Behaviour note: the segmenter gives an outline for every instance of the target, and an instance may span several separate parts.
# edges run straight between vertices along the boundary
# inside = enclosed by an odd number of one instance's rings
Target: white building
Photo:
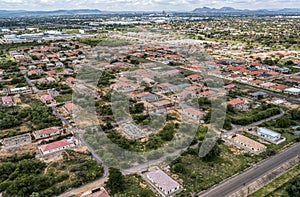
[[[180,184],[178,183],[161,170],[159,168],[158,170],[152,171],[147,173],[146,176],[147,178],[155,188],[155,189],[159,191],[159,193],[163,195],[164,196],[173,196],[174,193],[178,192],[181,188]]]
[[[57,135],[61,133],[61,130],[59,128],[55,127],[50,127],[52,128],[48,128],[36,131],[33,132],[33,135],[35,139],[41,139],[46,138]]]
[[[71,147],[71,143],[68,140],[65,139],[51,143],[40,146],[39,149],[44,157],[44,155],[47,155],[53,153],[55,153],[63,150],[68,149]]]
[[[299,95],[300,93],[300,89],[298,88],[288,88],[284,90],[284,93],[289,94],[295,95]]]
[[[281,134],[278,133],[268,129],[264,128],[258,128],[257,133],[258,136],[262,138],[275,144],[279,144],[285,141],[285,138],[281,137]]]
[[[10,89],[10,93],[13,94],[31,94],[32,92],[30,88],[24,87],[19,87],[21,88],[16,88]]]
[[[198,110],[191,108],[186,108],[182,110],[182,113],[186,116],[195,120],[199,120],[198,121],[205,115],[205,113],[199,110]]]

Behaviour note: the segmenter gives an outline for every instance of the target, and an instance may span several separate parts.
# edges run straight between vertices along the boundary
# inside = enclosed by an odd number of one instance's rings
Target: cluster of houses
[[[287,74],[291,71],[286,67],[282,68],[274,66],[268,66],[255,62],[249,65],[245,65],[248,63],[244,63],[243,65],[230,65],[224,66],[226,71],[221,74],[222,75],[218,74],[217,76],[227,80],[233,81],[237,81],[243,83],[253,86],[272,91],[282,93],[298,96],[300,93],[299,85],[300,77]],[[282,82],[274,82],[277,80]],[[292,82],[293,86],[290,85]]]
[[[227,136],[223,139],[227,142],[239,148],[251,153],[255,154],[259,154],[265,151],[266,151],[267,147],[263,144],[240,134],[235,134],[233,135]],[[267,143],[272,143],[277,145],[285,141],[286,139],[279,133],[278,133],[266,128],[251,128],[246,131],[250,134],[259,138]]]
[[[37,130],[31,133],[27,133],[11,137],[4,138],[0,140],[0,144],[1,144],[6,148],[11,148],[18,147],[33,143],[40,144],[40,142],[44,139],[50,139],[53,137],[58,136],[63,133],[63,129],[58,127],[53,127],[44,129],[40,130]],[[39,146],[38,149],[40,152],[43,157],[52,153],[55,153],[68,148],[75,147],[75,143],[73,139],[62,139],[64,140],[57,141]]]

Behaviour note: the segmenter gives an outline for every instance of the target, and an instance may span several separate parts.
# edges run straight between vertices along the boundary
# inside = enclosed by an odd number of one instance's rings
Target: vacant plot
[[[229,147],[223,144],[220,145],[221,151],[221,155],[212,159],[208,161],[205,161],[196,154],[184,154],[180,157],[171,165],[171,169],[174,173],[178,174],[185,189],[187,189],[183,192],[183,196],[188,195],[192,192],[199,192],[207,189],[233,175],[249,167],[261,159],[257,156],[250,156],[247,154],[243,155],[235,154],[231,151],[233,147]]]

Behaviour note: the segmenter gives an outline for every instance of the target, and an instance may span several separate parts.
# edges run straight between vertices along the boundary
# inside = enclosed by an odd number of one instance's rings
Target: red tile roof
[[[288,80],[298,82],[300,82],[300,78],[291,77],[293,78],[289,78]]]
[[[187,78],[192,80],[201,78],[201,75],[199,74],[195,74],[187,76]]]
[[[44,95],[40,97],[45,101],[52,101],[54,99],[49,95]]]
[[[4,96],[6,97],[2,97],[2,102],[5,103],[9,103],[13,102],[12,97],[8,96]]]
[[[233,140],[243,144],[246,144],[248,147],[253,148],[257,150],[261,150],[266,149],[266,146],[263,145],[258,142],[255,141],[249,138],[242,135],[237,134],[233,139]]]
[[[78,108],[75,104],[71,103],[68,103],[64,105],[64,106],[67,110],[71,112],[72,111],[76,110]]]
[[[200,88],[199,86],[191,86],[184,89],[190,91],[201,89]]]
[[[230,84],[223,87],[226,89],[231,89],[235,87],[235,85],[234,84]]]
[[[106,191],[102,190],[101,191],[87,195],[87,197],[110,197]]]
[[[232,100],[227,102],[227,104],[231,105],[235,107],[237,105],[245,103],[245,101],[239,98],[235,99]]]
[[[205,113],[195,109],[191,108],[187,108],[183,110],[189,114],[196,116],[201,116],[205,114]]]
[[[48,134],[55,133],[58,131],[59,131],[59,129],[55,127],[50,127],[52,128],[48,128],[40,130],[40,133],[44,134]]]
[[[202,92],[199,94],[206,96],[214,94],[215,92],[211,90],[209,90],[207,91]]]
[[[271,72],[267,72],[267,74],[274,76],[280,75],[280,73],[276,72],[272,72],[274,71]]]
[[[249,83],[253,84],[259,84],[263,82],[262,80],[254,80]]]
[[[67,78],[67,81],[71,83],[75,83],[76,81],[76,79],[72,77],[68,77],[70,78]]]
[[[55,149],[63,147],[70,145],[70,143],[65,139],[58,141],[44,145],[41,146],[42,153],[43,152],[44,152]]]
[[[271,87],[274,89],[276,89],[283,90],[288,88],[288,86],[280,84],[278,84]]]

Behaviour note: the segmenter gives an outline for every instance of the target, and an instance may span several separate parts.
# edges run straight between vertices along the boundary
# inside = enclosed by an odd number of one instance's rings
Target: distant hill
[[[64,10],[46,11],[35,11],[17,10],[0,10],[0,17],[7,16],[36,16],[55,15],[85,15],[98,14],[102,13],[100,10],[96,9],[76,9],[74,10]]]
[[[296,8],[287,8],[276,10],[258,9],[260,10],[237,9],[230,7],[224,7],[219,9],[215,8],[203,7],[201,8],[197,8],[192,11],[194,13],[206,15],[267,15],[286,14],[300,14],[300,9]]]

